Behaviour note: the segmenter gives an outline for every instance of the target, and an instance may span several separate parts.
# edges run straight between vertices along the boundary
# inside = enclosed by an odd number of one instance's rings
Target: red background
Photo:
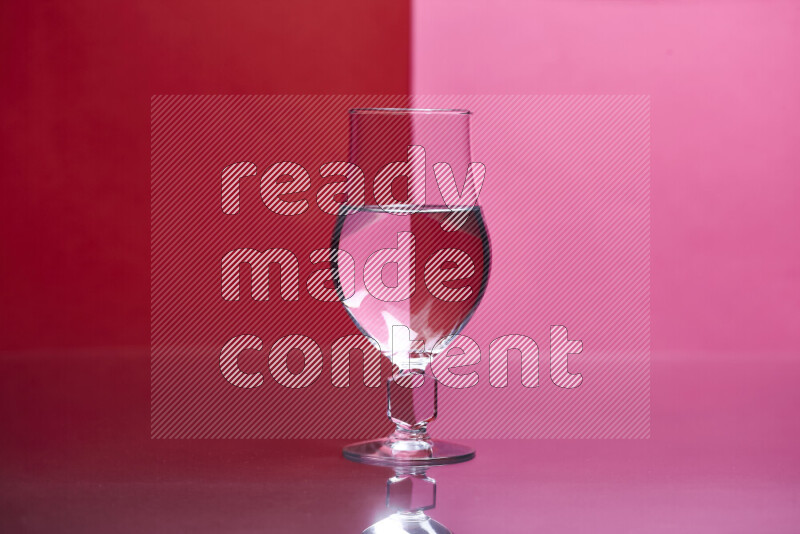
[[[406,2],[357,0],[341,3],[310,0],[286,2],[233,1],[78,2],[3,2],[0,25],[2,56],[2,149],[4,184],[2,207],[6,222],[0,230],[6,258],[1,263],[3,333],[0,348],[147,346],[149,339],[149,107],[152,94],[406,94],[409,89],[409,6]]]
[[[2,60],[2,151],[4,224],[0,228],[4,256],[0,264],[2,284],[0,415],[0,448],[6,455],[2,471],[49,474],[48,465],[74,462],[76,457],[91,457],[99,444],[149,440],[150,380],[150,273],[149,269],[150,103],[153,94],[406,94],[409,87],[409,6],[405,2],[352,0],[345,7],[334,2],[307,0],[287,2],[158,1],[78,2],[3,2],[0,6],[0,32]],[[116,465],[119,460],[108,457],[95,465]],[[342,324],[352,325],[341,310]],[[70,460],[54,459],[66,452]]]

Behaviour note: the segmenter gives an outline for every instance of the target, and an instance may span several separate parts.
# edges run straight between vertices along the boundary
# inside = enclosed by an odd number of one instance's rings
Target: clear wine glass
[[[431,439],[426,428],[437,417],[439,384],[430,371],[430,361],[446,351],[450,342],[465,326],[485,293],[490,267],[490,247],[482,213],[476,202],[484,176],[471,164],[468,110],[369,109],[350,110],[350,163],[356,164],[363,174],[351,172],[345,188],[345,198],[337,219],[332,242],[334,282],[347,311],[359,329],[394,364],[392,377],[386,381],[388,414],[397,427],[390,437],[347,445],[343,452],[348,459],[364,463],[393,466],[423,466],[462,462],[474,458],[475,450],[465,445]],[[341,269],[342,250],[355,260],[355,280],[344,283]]]

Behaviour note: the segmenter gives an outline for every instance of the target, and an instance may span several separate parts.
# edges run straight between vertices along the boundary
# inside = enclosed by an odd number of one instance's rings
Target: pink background
[[[797,350],[800,333],[800,256],[797,245],[800,205],[800,128],[797,120],[800,109],[800,65],[798,61],[800,5],[796,2],[599,2],[575,0],[535,2],[508,0],[468,3],[444,0],[414,2],[412,41],[412,87],[416,94],[651,94],[652,339],[654,349],[761,350],[761,358],[772,358],[776,352]],[[504,226],[493,226],[492,230],[502,234]],[[509,187],[509,200],[517,191]]]

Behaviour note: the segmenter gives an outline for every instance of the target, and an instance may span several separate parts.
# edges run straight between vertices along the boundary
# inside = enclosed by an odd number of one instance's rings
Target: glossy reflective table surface
[[[269,441],[205,440],[149,440],[149,364],[145,349],[3,355],[0,490],[0,532],[360,532],[391,513],[386,504],[386,480],[394,474],[390,469],[350,463],[340,453],[346,441],[282,440]],[[800,406],[797,384],[800,368],[795,356],[773,356],[765,366],[754,354],[652,354],[652,437],[648,440],[605,440],[468,441],[478,452],[474,461],[429,469],[428,475],[436,481],[436,503],[426,513],[456,533],[501,532],[635,533],[688,532],[792,533],[800,529],[800,419],[794,413]]]

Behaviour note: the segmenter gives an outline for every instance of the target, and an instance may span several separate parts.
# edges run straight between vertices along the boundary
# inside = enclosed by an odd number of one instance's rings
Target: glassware
[[[469,111],[459,110],[351,109],[350,161],[364,173],[355,179],[352,170],[345,186],[346,198],[337,218],[332,244],[334,281],[349,315],[364,335],[394,364],[393,376],[386,381],[388,414],[397,427],[390,437],[345,446],[344,455],[350,460],[378,465],[401,466],[437,465],[467,461],[475,456],[472,447],[431,439],[426,428],[437,417],[439,385],[428,367],[434,357],[443,353],[472,316],[486,289],[490,266],[490,246],[481,210],[476,204],[483,176],[470,165]],[[349,254],[356,263],[354,283],[343,283],[344,272],[340,272],[341,250]]]

